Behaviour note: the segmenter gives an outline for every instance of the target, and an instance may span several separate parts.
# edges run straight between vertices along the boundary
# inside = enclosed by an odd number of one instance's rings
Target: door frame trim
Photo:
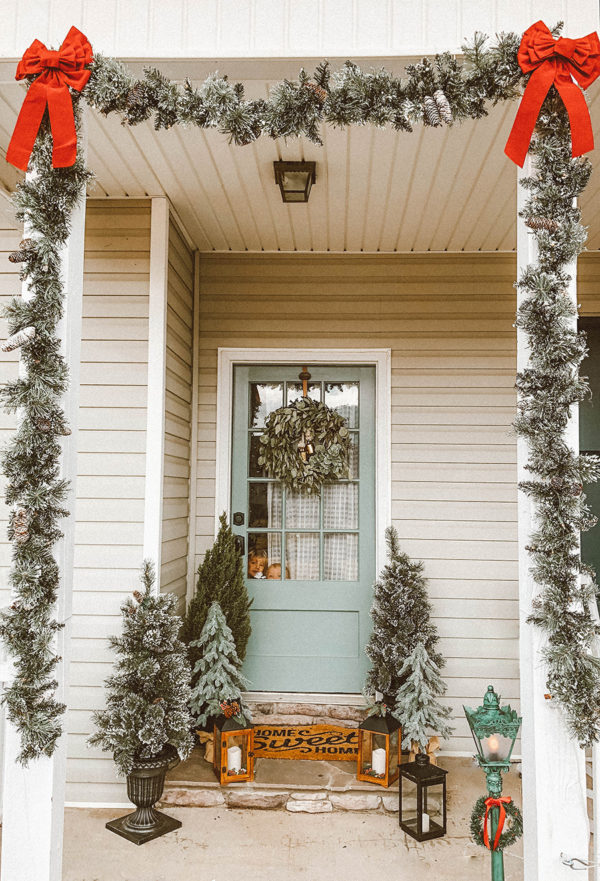
[[[217,370],[216,450],[215,523],[215,537],[218,531],[220,512],[230,512],[232,439],[233,435],[233,415],[232,411],[234,367],[262,364],[298,364],[342,366],[375,366],[375,525],[376,545],[375,556],[376,574],[380,572],[386,560],[387,554],[384,529],[391,524],[391,348],[318,349],[304,348],[247,348],[219,347]]]

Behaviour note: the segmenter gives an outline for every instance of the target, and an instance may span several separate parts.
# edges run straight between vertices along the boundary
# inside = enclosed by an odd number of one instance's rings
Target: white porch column
[[[532,564],[526,548],[533,523],[533,503],[519,491],[518,515],[521,709],[523,720],[521,735],[522,749],[525,881],[573,879],[573,870],[561,864],[560,852],[584,860],[588,858],[589,825],[587,814],[584,753],[568,735],[562,713],[544,698],[546,688],[546,670],[540,656],[545,640],[541,630],[525,622],[532,608],[532,599],[538,588],[528,572]],[[519,216],[517,222],[517,250],[518,278],[526,265],[536,260],[536,241]],[[527,442],[522,438],[517,439],[517,461],[518,481],[530,479],[531,475],[525,468],[528,457]],[[517,367],[520,371],[527,365],[529,356],[525,333],[517,330]],[[576,406],[568,428],[567,441],[573,449],[578,450],[578,410]],[[572,264],[570,294],[576,304],[576,264]],[[518,183],[517,207],[519,212],[523,207],[528,195]],[[519,170],[518,181],[532,173],[532,161],[528,156],[523,171]],[[525,296],[519,291],[517,295],[518,306]]]
[[[156,590],[160,592],[161,570],[165,425],[166,377],[166,353],[169,233],[169,203],[165,197],[156,197],[151,200],[151,223],[148,345],[148,389],[146,439],[145,494],[143,556],[153,561],[156,567]]]
[[[6,728],[2,777],[4,811],[3,815],[1,881],[61,881],[67,746],[66,732],[62,735],[52,758],[40,758],[25,769],[14,760],[20,750],[17,731],[7,721]],[[62,273],[65,295],[65,313],[58,328],[58,334],[62,342],[61,350],[70,368],[70,382],[63,406],[72,431],[71,436],[62,438],[61,474],[72,483],[65,503],[71,514],[62,524],[64,537],[56,547],[56,558],[60,568],[60,575],[56,619],[65,625],[57,636],[57,653],[62,659],[55,672],[59,683],[57,698],[67,704],[73,581],[73,565],[77,460],[77,448],[83,281],[85,213],[85,197],[72,212],[71,233],[62,254]]]

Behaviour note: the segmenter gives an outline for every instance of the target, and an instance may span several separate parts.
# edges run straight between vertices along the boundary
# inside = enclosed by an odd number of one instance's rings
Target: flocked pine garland
[[[546,101],[534,148],[539,161],[539,177],[533,181],[529,223],[540,243],[540,265],[529,267],[520,281],[533,295],[520,312],[519,323],[530,335],[532,366],[518,378],[522,399],[517,428],[530,441],[532,473],[538,478],[525,488],[536,500],[540,526],[531,547],[541,592],[532,620],[548,632],[549,688],[566,712],[573,732],[585,743],[600,737],[600,670],[590,651],[595,629],[588,609],[593,589],[578,587],[577,532],[591,521],[583,506],[581,483],[597,477],[598,463],[570,454],[563,439],[569,403],[583,398],[587,390],[577,371],[586,346],[567,326],[573,308],[561,292],[565,287],[564,264],[581,250],[584,236],[569,199],[584,188],[590,169],[586,160],[569,160],[570,139],[564,109],[551,93]],[[61,731],[62,706],[54,697],[54,638],[59,625],[53,619],[59,574],[52,550],[59,533],[66,487],[59,475],[59,435],[69,433],[58,401],[67,385],[67,369],[60,356],[55,330],[61,314],[63,293],[59,273],[59,249],[66,240],[71,210],[84,192],[88,174],[80,157],[72,168],[51,168],[51,139],[46,116],[31,161],[37,179],[20,184],[15,197],[19,218],[27,222],[30,238],[18,255],[34,296],[30,303],[15,297],[7,311],[11,335],[31,327],[22,350],[28,376],[9,384],[1,395],[9,410],[19,409],[22,421],[2,461],[7,481],[6,499],[14,508],[8,535],[14,541],[11,580],[14,602],[1,618],[0,632],[15,660],[16,677],[4,695],[9,717],[21,732],[21,761],[52,754]],[[484,35],[478,34],[464,49],[464,64],[447,52],[408,66],[402,79],[382,69],[365,73],[351,61],[333,73],[326,61],[319,65],[312,80],[303,70],[296,81],[283,81],[272,90],[269,100],[245,101],[243,87],[215,74],[199,86],[174,83],[152,68],[137,80],[119,61],[96,54],[91,66],[91,77],[81,96],[103,115],[118,111],[124,124],[135,125],[152,117],[157,130],[178,124],[217,128],[234,143],[244,146],[264,134],[272,138],[304,136],[320,144],[320,127],[374,124],[410,132],[415,123],[436,126],[486,116],[488,104],[517,98],[526,80],[516,62],[520,36],[503,33],[489,46]],[[76,117],[78,96],[73,94]]]
[[[587,745],[600,737],[600,662],[594,655],[594,644],[598,631],[590,610],[598,588],[593,582],[594,572],[580,563],[579,534],[597,522],[586,503],[582,485],[600,478],[600,459],[595,456],[574,454],[564,439],[571,406],[590,396],[587,378],[579,376],[579,367],[587,352],[584,332],[578,332],[573,325],[578,310],[568,295],[568,265],[583,249],[587,234],[573,201],[584,190],[592,170],[588,158],[571,158],[570,128],[566,110],[555,92],[550,93],[542,109],[530,150],[534,158],[535,174],[521,183],[531,193],[522,213],[538,244],[538,259],[524,270],[517,284],[528,295],[518,311],[517,324],[527,335],[530,348],[530,363],[517,377],[518,402],[517,432],[528,440],[529,453],[528,469],[533,479],[522,482],[519,487],[534,500],[536,521],[529,550],[533,563],[531,572],[538,586],[530,621],[544,630],[548,641],[543,650],[548,666],[548,691],[565,713],[570,730],[580,743]]]
[[[54,644],[59,625],[53,618],[60,573],[52,549],[62,534],[58,522],[69,513],[64,506],[68,485],[60,476],[60,436],[70,434],[60,403],[68,383],[68,369],[61,355],[57,327],[63,311],[63,292],[60,274],[60,250],[68,238],[71,212],[79,199],[83,198],[88,173],[80,156],[73,168],[52,169],[52,138],[46,121],[36,143],[30,167],[36,176],[19,184],[14,198],[18,219],[26,223],[30,236],[25,247],[10,257],[21,263],[21,277],[27,281],[30,297],[14,297],[5,310],[10,334],[22,339],[20,351],[26,374],[3,386],[0,395],[7,411],[19,413],[19,425],[1,459],[7,482],[4,501],[12,508],[7,532],[12,542],[12,566],[10,576],[12,602],[0,619],[0,633],[14,661],[15,673],[3,696],[9,718],[19,731],[21,742],[19,760],[24,763],[43,754],[52,755],[61,730],[62,704],[55,698],[55,668],[58,662]],[[78,108],[75,100],[75,116],[78,124]],[[30,327],[36,332],[23,334]]]

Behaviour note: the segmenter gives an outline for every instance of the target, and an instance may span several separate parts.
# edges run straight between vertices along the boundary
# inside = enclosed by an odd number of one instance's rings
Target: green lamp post
[[[463,707],[477,750],[477,761],[486,774],[488,796],[492,798],[500,798],[502,791],[502,773],[509,770],[511,756],[522,720],[510,706],[500,707],[500,698],[495,692],[493,686],[489,685],[483,700],[483,705],[474,710]],[[491,881],[504,881],[503,851],[491,849]],[[499,807],[495,806],[490,808],[491,822],[491,837],[493,841],[498,827]]]

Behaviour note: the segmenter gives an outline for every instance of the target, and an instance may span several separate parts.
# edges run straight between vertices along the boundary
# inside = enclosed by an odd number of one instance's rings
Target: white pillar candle
[[[422,833],[424,834],[430,832],[430,819],[428,814],[424,812],[422,815]]]
[[[384,776],[386,771],[386,750],[383,748],[377,748],[372,750],[372,769],[374,773]]]
[[[242,765],[242,749],[238,746],[232,746],[227,749],[227,771],[230,772],[239,773]]]

